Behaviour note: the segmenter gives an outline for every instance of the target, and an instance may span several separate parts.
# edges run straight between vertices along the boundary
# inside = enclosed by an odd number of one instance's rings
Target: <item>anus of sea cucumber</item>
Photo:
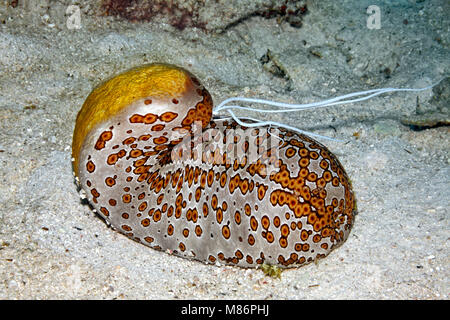
[[[153,248],[212,264],[220,263],[248,267],[254,267],[264,264],[286,267],[299,266],[323,257],[347,239],[354,221],[355,200],[349,179],[338,159],[324,146],[309,137],[281,129],[278,144],[267,145],[270,133],[264,128],[242,128],[236,122],[211,119],[213,99],[196,77],[180,67],[162,64],[149,64],[123,73],[96,87],[88,97],[78,115],[74,132],[72,155],[75,175],[90,204],[115,229],[133,239]],[[187,159],[179,161],[174,160],[174,151],[187,136],[193,136],[194,123],[200,123],[200,135],[204,141],[200,152],[190,151]],[[239,158],[233,156],[233,150],[240,148],[246,152],[252,147],[257,147],[259,158],[251,162],[247,156]],[[225,149],[217,148],[218,140],[225,140],[229,131],[237,133]],[[243,133],[258,138],[247,141]]]

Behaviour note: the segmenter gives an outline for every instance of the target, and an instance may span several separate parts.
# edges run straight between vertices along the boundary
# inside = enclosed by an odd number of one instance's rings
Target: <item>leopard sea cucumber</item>
[[[212,118],[213,99],[196,77],[182,68],[165,64],[151,64],[129,70],[106,81],[91,92],[77,116],[72,147],[73,167],[76,180],[95,211],[115,229],[133,239],[153,248],[212,264],[226,264],[244,267],[255,267],[264,263],[281,267],[299,266],[323,257],[347,239],[354,221],[355,200],[349,179],[338,159],[322,144],[306,136],[280,128],[277,143],[265,144],[271,134],[267,128],[245,128],[232,121]],[[185,153],[189,155],[183,162],[172,157],[185,138],[194,137],[194,123],[200,124],[199,133],[203,140],[202,148],[198,153],[193,149]],[[257,148],[259,156],[254,159],[232,156],[237,147],[245,154],[252,145]],[[230,131],[237,132],[224,148],[218,148],[217,143],[227,138]]]

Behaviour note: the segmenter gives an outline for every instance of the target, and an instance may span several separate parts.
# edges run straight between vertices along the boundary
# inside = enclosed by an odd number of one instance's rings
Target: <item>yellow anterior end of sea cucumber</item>
[[[104,82],[93,90],[86,100],[77,116],[72,147],[72,152],[74,172],[78,172],[78,162],[79,154],[83,140],[91,129],[96,125],[115,115],[123,109],[135,101],[150,96],[157,97],[170,96],[176,98],[182,95],[187,90],[187,83],[189,76],[184,70],[175,66],[167,64],[149,64],[129,70]]]

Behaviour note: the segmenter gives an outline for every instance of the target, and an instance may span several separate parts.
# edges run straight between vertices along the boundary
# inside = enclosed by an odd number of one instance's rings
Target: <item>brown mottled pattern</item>
[[[354,198],[349,180],[341,164],[326,147],[306,136],[280,129],[281,135],[278,144],[269,148],[265,142],[269,135],[265,133],[255,140],[260,156],[256,161],[233,157],[231,150],[220,150],[214,144],[218,132],[224,133],[230,129],[246,129],[231,121],[210,120],[212,104],[211,96],[195,78],[190,91],[180,98],[145,97],[132,104],[118,114],[91,130],[84,140],[80,155],[79,182],[89,201],[100,215],[116,229],[131,238],[151,247],[206,262],[252,267],[265,263],[288,267],[301,265],[325,256],[348,237],[354,218]],[[191,160],[173,161],[172,152],[185,135],[191,135],[194,121],[202,121],[204,144],[201,154],[191,153]],[[239,145],[248,148],[248,144],[241,142],[242,136],[235,136],[231,144],[232,149]],[[254,136],[268,129],[247,129]]]

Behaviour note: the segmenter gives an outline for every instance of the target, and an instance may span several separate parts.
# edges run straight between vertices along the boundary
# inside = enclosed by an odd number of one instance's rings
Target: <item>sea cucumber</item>
[[[230,120],[212,118],[212,97],[195,76],[180,67],[164,64],[151,64],[129,70],[110,79],[94,89],[86,100],[77,117],[72,148],[74,174],[80,187],[95,211],[117,230],[131,238],[153,248],[212,264],[227,264],[245,267],[255,267],[264,263],[281,267],[299,266],[323,257],[347,239],[354,221],[355,201],[349,178],[338,160],[325,146],[306,136],[280,128],[245,128]],[[257,150],[258,157],[250,159],[248,151],[253,148]],[[272,140],[275,130],[280,134]]]

